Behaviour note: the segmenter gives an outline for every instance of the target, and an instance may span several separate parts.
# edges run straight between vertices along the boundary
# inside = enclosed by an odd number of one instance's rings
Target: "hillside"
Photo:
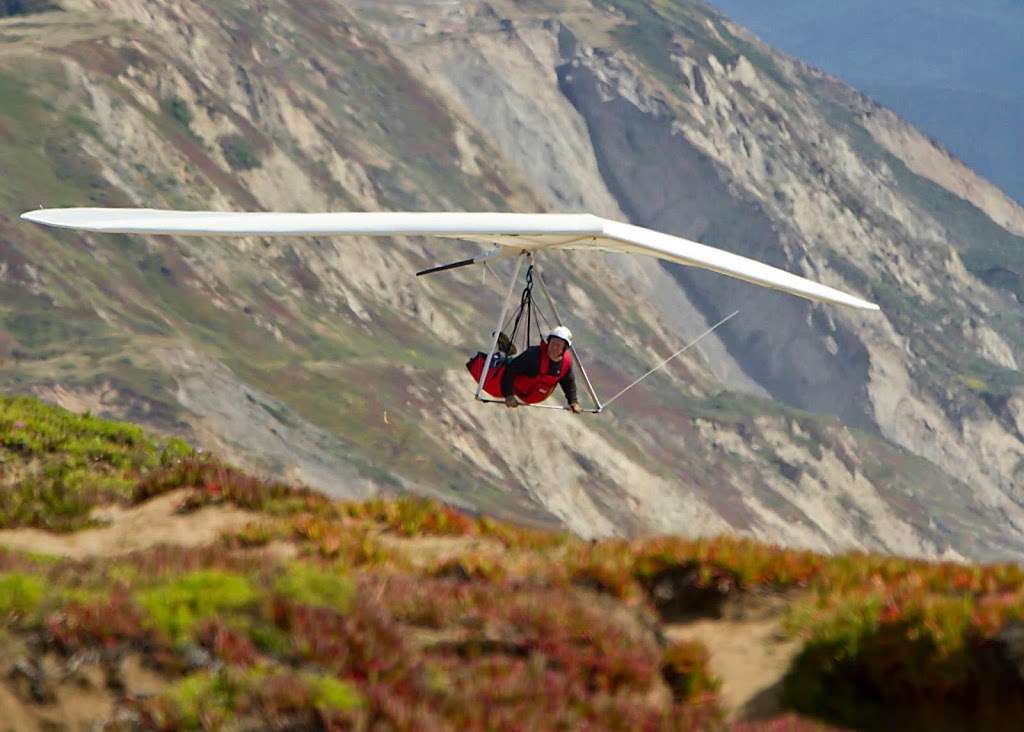
[[[699,3],[578,0],[446,3],[359,2],[257,3],[233,0],[183,7],[165,0],[63,0],[56,4],[27,4],[0,24],[0,381],[13,390],[175,434],[259,473],[353,499],[410,490],[479,512],[590,536],[730,532],[825,552],[854,548],[930,557],[1008,558],[1024,554],[1024,395],[1020,375],[1024,213],[895,117],[831,78],[775,52]],[[417,281],[413,271],[464,253],[459,245],[421,240],[174,240],[47,231],[19,222],[17,213],[41,205],[141,205],[186,208],[330,210],[585,210],[706,241],[880,301],[884,314],[869,316],[816,306],[704,273],[609,257],[551,257],[547,272],[603,393],[610,394],[727,312],[742,311],[714,341],[685,357],[598,419],[505,412],[472,404],[463,362],[490,330],[494,280],[466,270]]]
[[[779,49],[832,73],[894,110],[1020,202],[1024,200],[1024,173],[1016,134],[1024,109],[1019,70],[1024,62],[1019,38],[1024,30],[1024,9],[1018,4],[1001,0],[985,0],[967,5],[950,2],[904,2],[896,5],[875,0],[848,2],[766,2],[762,0],[716,0],[710,4]]]
[[[1024,610],[1024,571],[1017,565],[936,564],[863,554],[828,557],[725,537],[695,540],[667,536],[593,542],[469,516],[442,504],[413,498],[337,503],[315,492],[252,478],[214,458],[146,434],[137,427],[66,412],[31,399],[0,397],[0,635],[0,702],[5,712],[0,729],[108,728],[113,729],[638,729],[821,730],[836,725],[867,729],[1010,729],[1021,714],[1020,616]]]

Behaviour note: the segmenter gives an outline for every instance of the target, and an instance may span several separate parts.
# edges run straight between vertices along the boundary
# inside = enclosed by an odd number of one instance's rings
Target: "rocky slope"
[[[834,80],[776,53],[701,4],[579,1],[434,3],[364,2],[177,4],[128,0],[70,0],[54,11],[0,19],[0,159],[8,174],[0,186],[2,377],[7,384],[76,407],[137,419],[340,496],[410,489],[523,521],[564,525],[584,535],[657,531],[714,532],[728,529],[823,550],[857,546],[924,556],[1020,556],[1024,548],[1024,397],[1020,375],[1024,254],[1015,204],[970,193],[967,172],[895,118]],[[44,203],[313,210],[585,210],[703,240],[875,298],[884,314],[868,316],[815,306],[705,273],[610,257],[551,257],[546,268],[605,394],[726,313],[742,310],[721,337],[622,401],[606,420],[475,407],[461,363],[486,335],[495,309],[494,280],[464,271],[416,281],[413,270],[460,254],[458,245],[419,240],[169,240],[46,232],[16,222],[15,213]]]
[[[852,2],[763,2],[759,0],[717,0],[709,3],[774,46],[842,78],[925,131],[1018,201],[1024,201],[1024,173],[1016,133],[1024,108],[1019,72],[1024,60],[1019,38],[1024,30],[1024,8],[998,0],[984,0],[968,5],[942,0],[912,0],[896,5],[878,0],[856,0]]]

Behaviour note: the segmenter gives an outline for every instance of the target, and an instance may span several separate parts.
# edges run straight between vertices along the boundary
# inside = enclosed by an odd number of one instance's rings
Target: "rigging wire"
[[[659,369],[698,343],[728,321],[738,314],[739,309],[724,318],[707,330],[694,340],[655,366],[647,372],[635,380],[612,397],[603,403],[603,407],[606,407],[635,386]]]

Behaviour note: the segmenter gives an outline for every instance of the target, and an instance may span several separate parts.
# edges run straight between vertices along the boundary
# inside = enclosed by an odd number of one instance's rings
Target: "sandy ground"
[[[46,686],[50,697],[42,704],[27,701],[24,682],[11,673],[0,679],[0,732],[50,732],[54,730],[97,730],[96,720],[109,719],[114,715],[119,699],[124,696],[144,696],[158,692],[173,680],[146,667],[137,655],[129,654],[120,663],[119,677],[124,686],[123,692],[110,689],[107,676],[97,662],[83,664],[68,675],[66,666],[56,659],[48,657],[43,661],[51,677]]]
[[[206,507],[186,515],[179,515],[174,512],[190,490],[181,489],[157,497],[139,506],[130,508],[108,507],[94,512],[93,517],[105,522],[105,526],[79,531],[72,534],[60,534],[34,529],[18,529],[0,530],[0,546],[18,550],[72,558],[118,555],[162,544],[191,547],[209,544],[217,540],[223,532],[240,528],[249,522],[260,519],[259,514],[242,510],[229,505]]]
[[[782,680],[801,644],[800,640],[786,637],[781,626],[784,609],[788,603],[784,598],[758,599],[728,607],[722,619],[704,619],[689,623],[672,625],[667,628],[667,636],[673,640],[698,640],[709,650],[711,671],[721,679],[720,701],[729,719],[760,719],[778,714]]]

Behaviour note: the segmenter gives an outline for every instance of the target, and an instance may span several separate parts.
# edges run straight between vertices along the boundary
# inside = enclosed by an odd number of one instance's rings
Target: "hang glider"
[[[464,240],[493,247],[474,257],[426,269],[416,274],[422,275],[514,256],[517,261],[492,338],[489,353],[482,359],[475,397],[482,402],[505,403],[484,396],[485,381],[493,381],[493,370],[499,367],[498,335],[514,319],[517,330],[524,312],[532,308],[532,284],[536,278],[553,313],[552,323],[564,325],[535,261],[539,252],[555,250],[600,251],[645,255],[687,266],[701,268],[817,302],[870,311],[879,311],[878,306],[861,298],[760,262],[673,235],[584,214],[458,213],[410,213],[394,212],[302,213],[174,211],[146,209],[67,208],[34,210],[21,215],[24,220],[48,226],[105,233],[192,236],[429,236]],[[574,346],[568,344],[595,408],[589,411],[599,413],[620,396],[732,318],[734,312],[602,404]],[[506,320],[522,264],[528,263],[527,281],[517,313]],[[530,318],[528,314],[524,345],[530,346]],[[537,408],[559,409],[564,407],[530,404]]]
[[[503,248],[505,255],[554,249],[611,251],[646,255],[688,266],[701,268],[815,301],[867,310],[879,310],[878,306],[858,297],[745,257],[678,237],[586,214],[454,213],[268,213],[194,212],[136,209],[67,208],[38,210],[23,214],[22,219],[49,226],[109,233],[224,236],[327,236],[350,235],[377,236],[433,236],[471,241]]]

